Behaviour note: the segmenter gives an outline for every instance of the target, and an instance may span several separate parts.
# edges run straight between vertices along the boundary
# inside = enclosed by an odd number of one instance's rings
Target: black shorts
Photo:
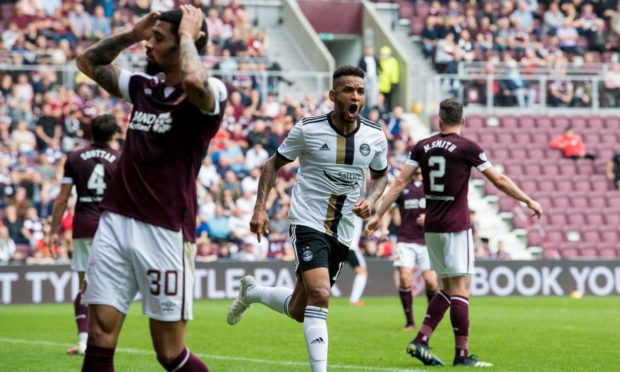
[[[352,268],[362,267],[366,267],[366,263],[364,258],[360,251],[356,250],[350,249],[347,256],[347,260],[349,264]]]
[[[349,247],[342,244],[335,238],[309,227],[298,225],[291,225],[289,230],[291,241],[296,253],[296,274],[299,280],[302,281],[301,273],[308,270],[320,267],[328,268],[330,279],[330,285],[333,286],[340,272],[341,267],[347,258]]]

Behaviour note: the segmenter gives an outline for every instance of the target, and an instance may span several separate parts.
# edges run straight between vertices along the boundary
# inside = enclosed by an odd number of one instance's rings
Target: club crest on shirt
[[[367,156],[369,155],[371,150],[369,145],[366,143],[364,143],[360,145],[359,150],[362,155]]]

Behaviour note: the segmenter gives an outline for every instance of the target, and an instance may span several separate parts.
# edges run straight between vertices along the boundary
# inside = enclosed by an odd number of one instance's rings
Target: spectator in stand
[[[380,64],[379,87],[379,92],[385,96],[385,104],[388,110],[391,110],[394,104],[393,97],[398,87],[400,80],[400,68],[398,60],[393,56],[391,48],[387,46],[383,46],[380,50]]]
[[[366,103],[366,107],[371,107],[376,104],[377,96],[379,91],[378,86],[378,79],[381,72],[380,63],[379,59],[377,58],[373,47],[367,47],[365,50],[363,55],[358,62],[358,66],[366,73],[365,79]]]
[[[493,28],[488,17],[483,17],[480,22],[480,26],[476,34],[476,38],[477,44],[480,50],[484,55],[488,52],[493,50],[494,42],[494,33]]]
[[[437,42],[440,38],[441,32],[437,24],[437,19],[432,16],[428,16],[425,20],[425,25],[420,34],[423,52],[424,56],[427,58],[432,58],[435,53],[435,49]]]
[[[403,108],[400,106],[395,106],[393,112],[389,114],[388,119],[382,126],[384,132],[388,140],[392,140],[396,138],[400,135],[401,130],[401,126],[406,125],[405,119],[403,117]]]
[[[553,0],[549,5],[548,9],[544,13],[543,17],[544,21],[543,31],[545,35],[556,35],[557,31],[564,23],[565,16],[560,9],[559,0]]]
[[[29,240],[23,234],[24,220],[18,217],[16,208],[13,204],[6,207],[4,212],[4,216],[2,219],[2,225],[8,229],[10,237],[16,244],[29,244]]]
[[[620,106],[620,62],[614,62],[606,72],[604,76],[603,85],[603,95],[602,99],[603,107],[616,107]]]
[[[588,49],[591,51],[596,51],[600,53],[603,53],[611,50],[613,46],[609,40],[609,36],[603,19],[596,19],[595,24],[588,36]]]
[[[208,11],[208,15],[206,19],[207,24],[209,33],[210,40],[214,43],[218,45],[223,44],[222,35],[224,27],[224,24],[221,18],[219,17],[218,12],[214,7]]]
[[[437,45],[435,56],[435,64],[438,72],[440,73],[453,74],[457,72],[458,47],[454,42],[455,36],[453,33],[447,33],[445,38],[440,40]]]
[[[620,151],[617,151],[608,162],[606,172],[608,179],[614,182],[614,184],[618,191],[620,191]]]
[[[76,2],[73,6],[73,10],[69,12],[68,19],[70,29],[74,36],[79,39],[84,40],[89,39],[92,34],[91,29],[91,19],[88,13],[86,12],[82,3]]]
[[[58,120],[58,117],[54,116],[54,113],[50,104],[44,104],[43,107],[42,114],[37,121],[35,131],[37,139],[37,144],[38,150],[44,152],[49,148],[53,150],[59,147],[62,133],[62,129]]]
[[[0,226],[0,265],[5,265],[9,263],[14,258],[16,251],[16,246],[14,241],[10,237],[8,228],[5,226]]]
[[[566,18],[562,26],[556,30],[556,34],[559,40],[559,46],[562,51],[566,53],[575,54],[581,54],[579,49],[577,45],[577,40],[579,39],[579,35],[577,30],[573,23],[572,18]]]
[[[482,10],[481,10],[479,15],[480,19],[484,18],[488,19],[490,24],[494,26],[497,22],[497,20],[496,13],[494,7],[495,3],[491,0],[485,0],[482,6]]]
[[[575,160],[586,158],[586,159],[595,160],[597,156],[586,152],[586,148],[582,138],[579,135],[575,134],[573,128],[569,126],[565,129],[563,134],[554,138],[550,141],[549,146],[554,149],[561,149],[563,157]]]
[[[532,32],[537,33],[537,31],[534,31],[534,18],[532,12],[529,8],[529,4],[523,0],[518,1],[518,8],[513,12],[511,16],[511,20],[514,24],[517,19],[519,24],[527,33]]]
[[[533,105],[536,97],[536,90],[529,87],[527,83],[521,75],[518,64],[513,58],[507,61],[508,69],[506,75],[506,88],[504,91],[504,96],[509,96],[516,97],[516,101],[520,107],[529,107]]]
[[[217,205],[215,211],[215,215],[209,219],[207,223],[209,235],[212,241],[219,243],[226,243],[231,236],[232,231],[230,224],[229,217],[225,215],[224,210],[221,205]]]
[[[566,72],[566,67],[564,66],[559,70],[555,80],[551,83],[550,88],[550,100],[551,106],[556,107],[564,106],[569,107],[574,107],[576,103],[574,94],[575,92],[573,83],[567,79]]]
[[[466,62],[472,62],[475,58],[475,46],[471,39],[471,34],[467,29],[463,29],[460,34],[457,46],[459,50],[459,60]]]
[[[95,40],[100,40],[110,35],[111,33],[111,26],[110,19],[105,16],[105,12],[104,7],[100,5],[95,8],[95,13],[91,20],[92,30],[91,28],[92,36]]]
[[[596,31],[598,18],[591,3],[587,2],[588,3],[583,4],[582,11],[579,18],[575,20],[574,24],[580,36],[589,37],[592,33]]]
[[[616,9],[609,9],[604,12],[605,16],[610,18],[609,19],[611,31],[617,36],[620,36],[620,2],[618,2]]]
[[[508,18],[500,18],[497,22],[497,29],[494,35],[494,49],[499,52],[503,52],[509,50],[511,46],[510,41],[510,22]]]
[[[34,134],[29,130],[27,122],[24,120],[19,120],[16,127],[10,135],[11,151],[25,156],[31,158],[35,156],[36,143],[36,139]]]
[[[505,248],[505,244],[503,240],[499,240],[497,243],[497,247],[496,251],[492,254],[492,259],[499,260],[510,260],[511,256],[509,252],[507,252]]]

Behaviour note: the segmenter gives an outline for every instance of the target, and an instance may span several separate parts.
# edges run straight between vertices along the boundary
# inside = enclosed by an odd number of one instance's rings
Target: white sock
[[[308,306],[305,308],[304,319],[304,332],[309,360],[312,372],[327,372],[328,340],[328,335],[326,321],[328,309],[314,306]]]
[[[246,297],[250,303],[254,303],[259,302],[265,305],[275,311],[290,316],[288,312],[288,303],[293,293],[293,289],[282,287],[269,287],[257,285],[246,292]]]
[[[87,345],[88,333],[84,332],[82,332],[78,334],[78,340],[79,344],[80,344]]]
[[[367,281],[368,276],[364,274],[357,274],[354,279],[354,280],[350,297],[350,303],[354,303],[360,300],[365,288]]]

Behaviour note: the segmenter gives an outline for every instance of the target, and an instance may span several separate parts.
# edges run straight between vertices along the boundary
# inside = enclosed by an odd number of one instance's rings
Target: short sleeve
[[[220,103],[227,100],[227,90],[224,83],[220,80],[213,77],[209,77],[208,82],[209,88],[214,96],[215,105],[213,111],[211,112],[202,109],[202,112],[207,115],[214,116],[220,115],[221,110]]]
[[[470,145],[466,160],[468,164],[472,166],[477,168],[481,173],[493,165],[489,162],[484,150],[480,146],[473,142],[470,142]]]
[[[122,69],[119,78],[118,82],[119,86],[118,87],[124,101],[128,103],[132,103],[130,91],[130,84],[133,73],[125,69]]]
[[[61,184],[72,184],[74,183],[73,178],[74,180],[73,170],[68,157],[64,165],[64,169],[63,176],[61,179]]]
[[[300,120],[291,130],[287,136],[279,147],[277,153],[281,156],[290,161],[294,161],[297,157],[301,155],[304,149],[305,145],[303,135],[303,125]]]
[[[387,169],[388,164],[387,157],[387,152],[388,146],[386,137],[382,134],[380,143],[378,144],[379,148],[379,151],[376,151],[372,160],[369,167],[372,171],[377,172],[381,172]]]
[[[422,142],[418,142],[411,151],[409,157],[405,163],[407,165],[409,165],[415,167],[419,167],[420,157],[420,143]]]

